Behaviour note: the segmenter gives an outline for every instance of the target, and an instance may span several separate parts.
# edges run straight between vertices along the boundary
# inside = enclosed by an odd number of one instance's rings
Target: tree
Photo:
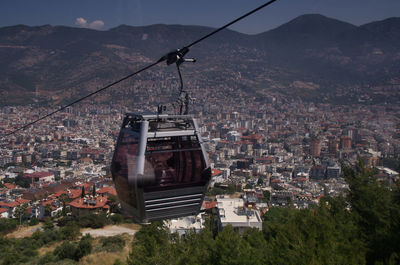
[[[15,218],[19,219],[19,223],[21,226],[22,222],[22,218],[23,219],[28,216],[27,204],[21,204],[16,207],[13,214]]]
[[[263,192],[263,199],[262,201],[266,203],[269,203],[270,201],[270,191],[266,190],[264,191]]]
[[[110,212],[113,213],[119,213],[120,211],[119,203],[118,200],[117,196],[113,195],[114,194],[109,194],[108,197],[108,203],[110,207]]]
[[[59,199],[62,203],[63,207],[62,208],[62,216],[66,216],[67,212],[67,210],[66,205],[69,199],[68,195],[66,194],[62,194],[59,198]]]
[[[69,240],[74,240],[78,238],[81,234],[80,231],[80,227],[74,222],[68,222],[67,225],[61,228],[60,231],[62,238]]]
[[[51,216],[51,214],[53,210],[54,209],[52,209],[50,204],[46,204],[45,207],[45,214],[43,215],[47,216]]]
[[[255,261],[251,255],[251,248],[247,241],[243,240],[239,233],[235,232],[231,225],[226,225],[216,238],[215,243],[215,250],[213,253],[213,260],[218,264],[256,264]]]
[[[113,252],[121,250],[125,245],[125,241],[120,235],[116,235],[116,236],[109,237],[105,237],[100,240],[103,249],[108,252]]]
[[[75,259],[75,255],[76,249],[73,243],[71,243],[68,241],[64,241],[63,244],[57,247],[56,248],[53,253],[59,260],[68,259]]]
[[[20,186],[24,188],[28,188],[30,187],[30,183],[31,183],[29,179],[30,178],[24,178],[23,176],[23,172],[20,172],[15,179],[15,184]]]
[[[248,182],[245,186],[245,189],[253,189],[253,185],[252,185],[249,183]]]
[[[169,239],[169,230],[165,227],[159,222],[152,222],[151,224],[143,226],[142,229],[135,234],[135,240],[132,245],[132,249],[127,259],[127,263],[131,265],[138,264],[168,264],[177,258],[172,251],[172,246]]]
[[[399,213],[398,209],[400,205],[396,199],[396,190],[392,192],[385,187],[378,184],[374,176],[375,172],[371,169],[367,169],[360,158],[353,168],[347,165],[343,165],[343,169],[345,177],[350,189],[348,197],[351,206],[353,218],[359,229],[361,234],[361,238],[366,244],[368,250],[366,255],[368,264],[373,264],[377,262],[388,263],[391,256],[395,253],[400,253],[400,248],[393,243],[400,241],[392,237],[395,234],[399,235],[398,230]]]
[[[82,237],[75,251],[74,259],[77,261],[78,261],[83,257],[90,254],[92,250],[92,237],[89,235],[91,234],[86,234],[86,235]]]
[[[83,185],[82,188],[81,198],[84,198],[85,196],[85,189]]]
[[[258,185],[260,186],[264,184],[262,177],[259,177],[257,182],[257,186]]]
[[[45,219],[45,221],[43,225],[43,229],[46,230],[50,230],[54,229],[54,226],[53,221],[48,215]]]

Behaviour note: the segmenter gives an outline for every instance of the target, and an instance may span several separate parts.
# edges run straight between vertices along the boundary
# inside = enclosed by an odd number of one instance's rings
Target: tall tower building
[[[340,141],[340,149],[351,149],[351,144],[352,142],[350,137],[346,136],[341,136]]]
[[[310,146],[310,155],[313,156],[320,156],[321,150],[321,141],[319,139],[315,138],[313,139],[311,139]]]

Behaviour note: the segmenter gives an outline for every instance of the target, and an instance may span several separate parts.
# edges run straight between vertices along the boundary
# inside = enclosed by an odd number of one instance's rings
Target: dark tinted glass
[[[206,167],[200,144],[196,136],[182,136],[178,137],[150,138],[147,143],[145,169],[144,174],[146,179],[151,179],[152,181],[146,184],[146,190],[149,191],[162,188],[177,187],[191,185],[203,184],[207,182],[208,178],[206,174],[202,174]]]
[[[116,149],[114,155],[111,169],[113,178],[118,195],[119,199],[127,203],[136,208],[137,208],[135,191],[133,186],[130,187],[128,181],[128,176],[131,175],[133,176],[136,172],[136,168],[138,148],[138,136],[132,132],[127,129],[123,129],[120,133],[118,140]]]

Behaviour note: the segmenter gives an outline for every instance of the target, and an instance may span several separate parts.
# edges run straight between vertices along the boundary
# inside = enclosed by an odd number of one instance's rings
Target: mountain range
[[[225,30],[194,46],[186,57],[195,57],[198,61],[195,66],[187,67],[187,74],[201,80],[218,76],[220,82],[240,74],[241,78],[238,82],[251,84],[251,90],[275,90],[286,95],[319,100],[327,96],[343,95],[343,89],[350,88],[358,93],[367,94],[385,101],[399,100],[400,68],[400,18],[391,18],[358,26],[316,14],[300,16],[277,28],[257,35],[249,35],[229,30]],[[158,24],[149,26],[137,27],[124,25],[105,31],[49,25],[34,27],[19,25],[0,28],[0,105],[33,103],[38,93],[47,96],[46,100],[59,102],[86,93],[122,77],[158,59],[170,51],[182,47],[211,32],[212,28],[197,26],[169,25]],[[157,73],[151,72],[141,78],[157,81]],[[239,86],[242,89],[249,89],[249,85]],[[160,67],[155,71],[163,71]]]

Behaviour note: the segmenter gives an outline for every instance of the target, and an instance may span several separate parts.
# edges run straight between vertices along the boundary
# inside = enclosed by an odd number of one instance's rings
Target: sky
[[[55,26],[60,25],[75,27],[83,27],[101,30],[106,30],[124,24],[134,26],[142,26],[154,24],[172,24],[197,25],[219,27],[266,2],[267,0],[139,0],[0,0],[0,27],[22,24],[33,26],[38,26],[48,24]],[[317,13],[351,23],[355,25],[359,25],[396,16],[400,18],[400,0],[278,0],[270,6],[229,28],[243,33],[252,34],[263,32],[283,24],[303,14]]]

